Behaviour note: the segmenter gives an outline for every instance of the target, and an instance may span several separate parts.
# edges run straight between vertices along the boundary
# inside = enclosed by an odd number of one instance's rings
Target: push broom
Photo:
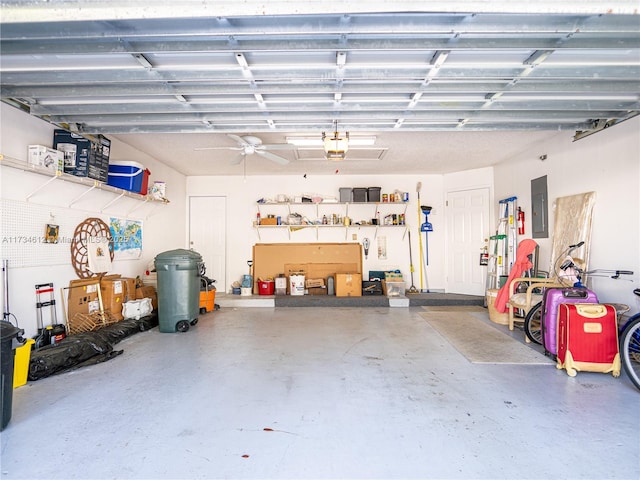
[[[422,183],[418,182],[416,187],[417,197],[417,222],[419,235],[420,267],[420,292],[423,292],[424,278],[424,254],[420,238],[421,204],[420,195]]]
[[[408,230],[409,246],[410,267],[411,277],[411,284],[410,288],[405,292],[409,294],[414,294],[419,293],[419,292],[414,283],[414,272],[415,270],[412,258],[412,250],[411,235],[410,230]]]

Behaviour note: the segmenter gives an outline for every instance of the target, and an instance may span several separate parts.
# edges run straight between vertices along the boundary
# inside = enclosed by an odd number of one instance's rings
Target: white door
[[[477,189],[449,192],[447,196],[447,260],[447,292],[481,296],[485,296],[486,267],[479,264],[481,250],[490,231],[489,227],[490,209],[488,188],[479,188]]]
[[[217,290],[221,292],[226,291],[226,202],[226,197],[214,196],[195,196],[189,198],[189,240],[190,248],[202,255],[206,268],[206,276],[217,281],[215,285]]]

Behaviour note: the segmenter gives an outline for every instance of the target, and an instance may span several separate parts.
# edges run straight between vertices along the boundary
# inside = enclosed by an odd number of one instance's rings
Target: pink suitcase
[[[621,364],[619,352],[617,319],[615,309],[612,305],[598,304],[561,304],[559,308],[558,327],[557,369],[566,369],[568,376],[575,376],[578,371],[586,371],[606,373],[612,373],[614,377],[620,376]]]
[[[568,288],[550,288],[546,290],[543,299],[543,310],[541,316],[542,343],[545,350],[545,354],[555,359],[557,352],[557,326],[559,305],[565,303],[598,303],[597,295],[592,291],[585,288],[580,288],[570,287]]]

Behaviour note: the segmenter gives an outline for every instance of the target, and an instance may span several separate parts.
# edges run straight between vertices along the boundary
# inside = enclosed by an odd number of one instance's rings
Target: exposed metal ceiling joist
[[[229,16],[251,16],[301,14],[385,13],[389,11],[389,0],[343,0],[339,2],[300,2],[296,0],[271,0],[267,2],[255,0],[238,1],[234,0],[217,0],[213,2],[198,0],[181,0],[177,9],[175,0],[147,0],[138,4],[127,0],[111,0],[106,8],[103,0],[50,0],[46,2],[34,0],[3,0],[3,22],[41,22],[56,18],[61,20],[76,20],[79,12],[85,20],[127,19],[182,18]],[[570,12],[588,15],[609,14],[637,14],[638,8],[636,0],[583,0],[579,2],[564,0],[539,0],[535,2],[515,2],[507,0],[488,1],[484,0],[432,0],[428,2],[421,0],[393,0],[393,12],[424,12],[429,13],[452,12],[462,13],[475,12],[503,14],[508,13],[519,13],[564,14]]]
[[[142,7],[113,2],[107,7],[96,1],[4,2],[0,44],[1,99],[53,123],[76,125],[81,132],[94,133],[214,131],[236,132],[325,130],[339,120],[343,128],[355,131],[477,130],[584,129],[597,118],[624,120],[640,112],[640,18],[631,7],[632,2],[612,2],[605,6],[596,2],[533,2],[511,8],[511,2],[499,2],[507,15],[482,2],[462,2],[475,10],[460,10],[459,2],[445,2],[449,9],[434,10],[432,2],[394,2],[395,12],[386,12],[388,2],[344,2],[319,14],[314,6],[294,6],[292,1],[269,2],[258,14],[251,14],[258,2],[244,2],[242,11],[230,2],[185,2],[177,9],[173,2],[149,1]],[[59,10],[64,5],[82,16],[43,16]],[[288,15],[280,14],[288,6]]]

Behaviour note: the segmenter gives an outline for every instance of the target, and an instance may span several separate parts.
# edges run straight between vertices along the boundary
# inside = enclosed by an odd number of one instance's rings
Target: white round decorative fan
[[[226,134],[231,138],[237,142],[238,146],[222,147],[197,147],[193,149],[197,151],[212,150],[230,150],[239,151],[240,153],[232,162],[232,164],[239,164],[249,155],[256,154],[281,165],[289,164],[289,160],[281,156],[271,153],[271,150],[294,150],[296,146],[288,144],[263,144],[261,139],[257,137],[248,135],[244,136],[240,136],[232,134]]]
[[[92,217],[85,220],[76,227],[71,244],[71,257],[72,265],[79,278],[90,278],[96,274],[89,270],[89,242],[96,238],[108,238],[108,247],[110,259],[113,260],[114,254],[114,244],[112,235],[109,227],[104,221],[99,218]]]

